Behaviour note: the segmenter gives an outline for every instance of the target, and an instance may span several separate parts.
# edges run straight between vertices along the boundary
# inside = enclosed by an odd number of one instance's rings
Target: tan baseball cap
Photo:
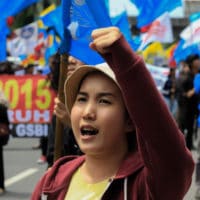
[[[107,63],[103,63],[95,66],[90,66],[86,65],[82,66],[75,70],[72,74],[65,82],[64,88],[65,100],[65,105],[69,113],[71,113],[71,110],[76,98],[80,85],[81,82],[86,75],[91,72],[100,72],[104,74],[116,83],[116,85],[120,88],[113,72],[110,68]]]

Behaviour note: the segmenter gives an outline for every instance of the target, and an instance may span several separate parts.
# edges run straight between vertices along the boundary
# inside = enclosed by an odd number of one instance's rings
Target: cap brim
[[[67,109],[68,112],[71,113],[71,110],[77,95],[79,89],[80,83],[85,76],[90,72],[94,72],[96,71],[100,72],[104,74],[112,80],[119,86],[116,80],[115,76],[113,72],[107,64],[105,64],[107,63],[95,66],[93,66],[85,65],[80,67],[75,70],[72,74],[66,81],[64,86],[65,100],[65,105]]]
[[[65,99],[65,104],[68,111],[70,113],[77,94],[78,92],[80,83],[84,76],[90,72],[95,71],[97,71],[97,69],[92,66],[83,66],[79,68],[66,80],[64,87]]]

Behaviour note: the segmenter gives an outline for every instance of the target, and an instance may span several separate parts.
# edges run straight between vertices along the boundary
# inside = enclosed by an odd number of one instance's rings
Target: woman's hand
[[[54,106],[54,113],[65,127],[68,126],[70,126],[70,118],[65,106],[57,97],[54,100],[55,105]]]
[[[92,32],[91,36],[93,40],[90,44],[90,48],[91,48],[96,51],[102,54],[109,53],[109,47],[116,41],[120,38],[122,34],[119,29],[120,28],[114,27],[107,27],[109,28],[104,28],[96,29]]]

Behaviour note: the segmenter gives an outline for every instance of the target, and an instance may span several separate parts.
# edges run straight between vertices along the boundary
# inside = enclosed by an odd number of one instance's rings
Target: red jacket
[[[117,79],[122,89],[125,101],[131,118],[135,125],[136,129],[138,149],[128,155],[126,159],[121,165],[117,174],[104,194],[102,200],[182,200],[184,196],[189,189],[194,168],[194,162],[190,153],[186,147],[184,136],[179,130],[176,124],[162,98],[163,98],[157,89],[153,80],[142,59],[133,52],[125,40],[123,36],[111,46],[112,53],[103,56],[106,61],[114,71]],[[46,199],[51,200],[63,200],[67,191],[72,175],[84,160],[84,156],[75,158],[73,157],[64,157],[58,160],[49,171],[48,170],[37,185],[32,195],[32,200]]]

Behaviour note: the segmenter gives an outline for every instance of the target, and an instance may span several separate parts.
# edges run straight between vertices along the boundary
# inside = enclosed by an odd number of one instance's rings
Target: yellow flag
[[[161,57],[165,58],[166,57],[165,54],[162,44],[159,42],[154,42],[152,43],[142,51],[142,55],[144,59],[147,63],[154,64],[154,61],[155,57]]]

